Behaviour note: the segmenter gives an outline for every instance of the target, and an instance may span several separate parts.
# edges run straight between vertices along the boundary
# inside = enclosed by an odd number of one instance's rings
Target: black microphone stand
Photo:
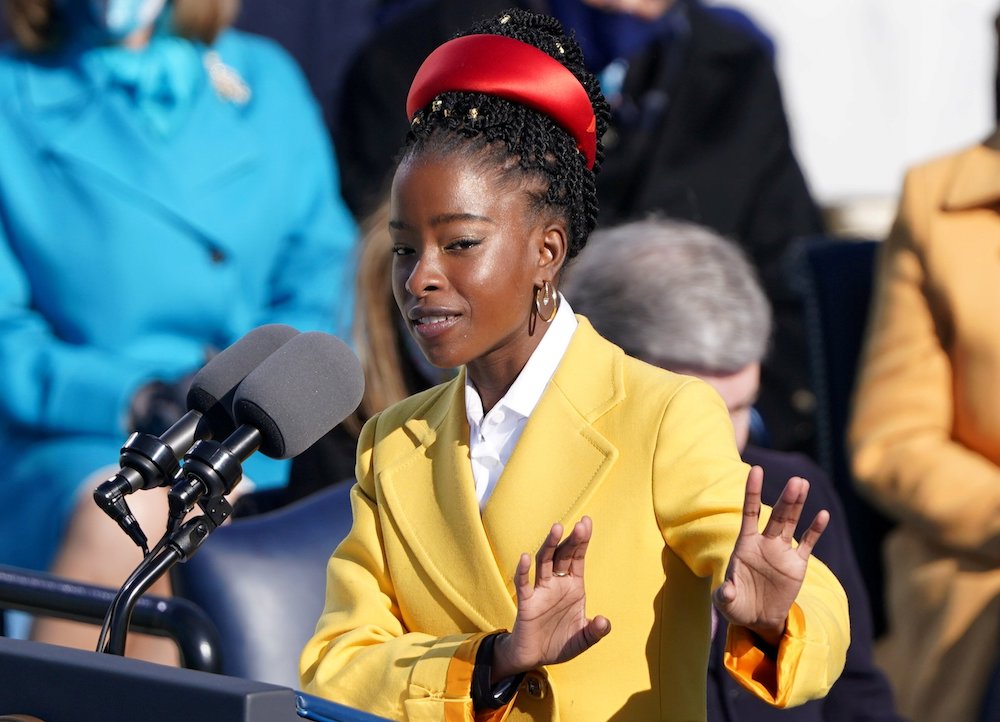
[[[168,495],[170,513],[166,532],[150,553],[140,563],[119,590],[107,612],[96,651],[124,656],[127,632],[135,606],[141,596],[179,561],[186,561],[198,550],[212,532],[232,515],[232,506],[226,498],[242,477],[242,462],[259,447],[262,436],[258,430],[243,425],[223,443],[203,440],[194,445],[185,457],[184,478],[173,486]],[[181,523],[196,503],[205,513]]]
[[[201,413],[190,411],[160,437],[149,434],[135,432],[130,435],[120,450],[119,463],[120,469],[116,474],[99,485],[92,495],[98,506],[113,519],[143,551],[144,556],[149,554],[146,536],[129,508],[125,496],[140,490],[163,486],[173,482],[180,469],[180,451],[187,448],[201,431],[205,422]]]

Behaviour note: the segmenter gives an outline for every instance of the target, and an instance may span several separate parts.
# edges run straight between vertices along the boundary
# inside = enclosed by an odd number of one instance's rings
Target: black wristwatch
[[[474,708],[478,710],[485,709],[498,709],[508,704],[516,693],[519,686],[525,675],[524,673],[507,677],[491,685],[493,653],[495,642],[501,633],[496,633],[488,636],[483,639],[477,651],[473,673],[471,695]]]

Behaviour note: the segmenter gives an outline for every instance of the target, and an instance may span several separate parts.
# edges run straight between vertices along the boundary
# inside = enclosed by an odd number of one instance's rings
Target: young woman
[[[414,78],[407,104],[412,123],[392,187],[393,287],[398,306],[421,350],[436,367],[463,367],[456,379],[411,397],[368,420],[359,442],[353,530],[330,559],[326,608],[300,662],[304,689],[390,718],[432,720],[483,718],[601,720],[703,719],[712,599],[729,625],[729,667],[747,688],[781,706],[824,694],[840,672],[849,637],[846,599],[836,579],[809,555],[829,516],[818,514],[796,548],[791,539],[809,484],[791,478],[768,523],[759,530],[761,474],[740,462],[725,406],[707,384],[640,363],[597,335],[583,317],[576,317],[557,291],[562,266],[584,246],[596,214],[594,183],[607,111],[593,77],[585,72],[578,47],[551,18],[513,10],[436,49]]]

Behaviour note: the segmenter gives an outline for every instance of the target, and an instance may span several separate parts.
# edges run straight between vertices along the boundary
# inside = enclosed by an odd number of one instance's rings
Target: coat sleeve
[[[665,541],[697,576],[711,578],[713,588],[721,584],[740,528],[747,468],[738,457],[724,404],[715,392],[703,382],[693,380],[681,387],[670,401],[660,427],[656,458],[655,505]],[[847,598],[838,580],[815,556],[809,560],[806,577],[789,614],[788,627],[779,647],[776,667],[754,644],[752,636],[746,629],[730,626],[726,665],[737,681],[758,697],[778,707],[793,706],[825,695],[842,671],[850,638]],[[771,509],[764,507],[760,520],[763,525]]]
[[[175,365],[127,358],[122,354],[88,345],[76,344],[58,338],[42,314],[33,308],[32,298],[33,292],[27,274],[6,233],[4,224],[0,222],[0,425],[46,433],[124,434],[128,401],[142,383],[166,373],[177,373]]]
[[[1000,468],[953,438],[953,379],[951,363],[946,349],[950,320],[941,303],[931,297],[933,282],[928,272],[930,213],[940,202],[929,190],[926,176],[918,170],[910,172],[905,180],[899,214],[893,230],[880,249],[871,315],[855,392],[849,434],[852,467],[860,489],[884,511],[939,544],[997,562],[1000,555]]]
[[[382,533],[375,499],[372,463],[374,432],[378,417],[371,419],[364,428],[359,442],[358,482],[352,491],[353,526],[328,563],[326,604],[315,634],[305,647],[300,660],[300,675],[304,691],[392,719],[420,721],[480,720],[505,717],[506,709],[485,717],[475,717],[471,697],[472,670],[480,641],[488,634],[459,634],[441,637],[407,630],[403,622],[381,543]]]

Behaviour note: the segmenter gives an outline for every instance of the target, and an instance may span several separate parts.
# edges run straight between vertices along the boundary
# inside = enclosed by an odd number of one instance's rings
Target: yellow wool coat
[[[397,720],[472,720],[469,681],[475,646],[484,633],[512,626],[516,611],[512,578],[520,553],[536,551],[554,521],[568,527],[586,513],[594,520],[586,573],[588,615],[604,614],[613,622],[610,636],[571,661],[529,673],[508,710],[510,720],[628,721],[703,720],[710,633],[710,589],[722,580],[739,527],[747,468],[739,458],[725,407],[709,385],[642,364],[599,336],[582,316],[562,362],[530,419],[484,510],[480,513],[470,466],[462,373],[456,380],[409,398],[368,422],[359,441],[358,482],[353,492],[354,528],[329,561],[326,608],[301,658],[302,689]],[[846,599],[837,580],[813,558],[779,656],[777,704],[793,704],[824,694],[840,673],[849,639]],[[742,629],[731,633],[735,665],[742,665],[748,678],[762,658]],[[762,685],[749,681],[763,698],[769,695]]]
[[[888,539],[885,554],[889,632],[876,654],[896,688],[900,710],[916,721],[975,720],[987,678],[1000,653],[1000,307],[1000,135],[986,143],[911,169],[906,178],[896,224],[880,251],[875,294],[849,432],[853,469],[860,486],[882,509],[901,522]]]

